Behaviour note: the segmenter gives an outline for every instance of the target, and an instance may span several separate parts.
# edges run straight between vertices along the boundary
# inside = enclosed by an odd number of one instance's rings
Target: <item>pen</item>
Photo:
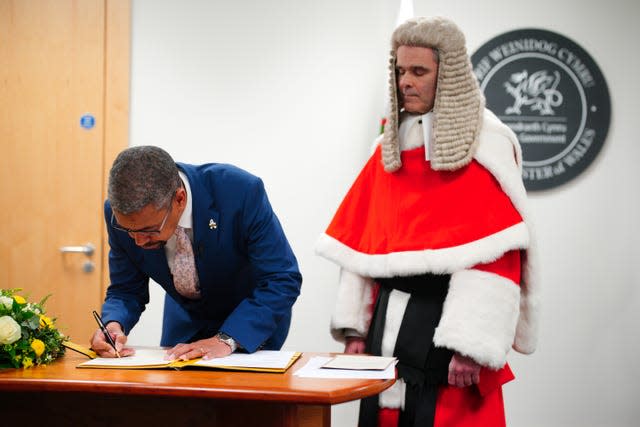
[[[119,358],[121,357],[111,336],[98,313],[94,310],[93,315],[101,330],[105,336],[106,339],[116,352],[116,356]]]

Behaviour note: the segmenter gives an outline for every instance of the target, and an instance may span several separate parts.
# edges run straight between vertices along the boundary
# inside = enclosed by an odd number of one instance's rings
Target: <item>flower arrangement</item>
[[[34,365],[47,364],[64,354],[65,348],[62,344],[67,338],[55,328],[54,321],[45,315],[44,305],[48,296],[38,303],[27,302],[25,298],[17,294],[22,289],[0,289],[0,368],[15,367],[29,368]]]

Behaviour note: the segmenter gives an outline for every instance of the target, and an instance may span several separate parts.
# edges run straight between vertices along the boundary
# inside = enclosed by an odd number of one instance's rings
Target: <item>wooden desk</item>
[[[315,426],[330,427],[331,405],[351,401],[378,393],[392,385],[395,380],[346,380],[301,378],[293,376],[293,372],[306,363],[312,356],[325,354],[306,353],[284,374],[259,373],[206,370],[138,370],[76,369],[78,364],[87,359],[83,356],[68,350],[66,355],[51,365],[24,370],[0,369],[0,418],[5,426],[106,426],[110,427],[133,426],[256,426],[260,427]]]

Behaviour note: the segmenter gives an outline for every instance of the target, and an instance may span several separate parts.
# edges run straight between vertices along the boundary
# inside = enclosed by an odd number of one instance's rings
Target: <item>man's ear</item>
[[[186,205],[187,199],[187,195],[185,187],[181,187],[176,190],[175,198],[176,202],[180,208],[184,208]]]

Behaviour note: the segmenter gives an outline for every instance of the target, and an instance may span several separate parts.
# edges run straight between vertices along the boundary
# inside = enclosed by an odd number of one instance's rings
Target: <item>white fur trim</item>
[[[510,128],[502,123],[491,111],[485,110],[483,130],[479,138],[480,142],[474,157],[482,165],[497,179],[502,189],[510,198],[512,202],[525,221],[529,216],[527,205],[527,197],[521,175],[521,150],[516,136]]]
[[[540,299],[538,287],[537,268],[537,252],[535,246],[526,252],[522,273],[523,280],[521,284],[520,312],[513,347],[517,351],[524,354],[531,354],[536,350],[538,334],[540,311]]]
[[[390,293],[387,306],[387,310],[385,314],[385,323],[381,343],[381,355],[387,357],[393,356],[397,339],[404,315],[408,302],[412,294],[393,289]]]
[[[485,110],[483,128],[479,138],[479,144],[474,158],[493,174],[498,181],[503,191],[507,194],[527,225],[529,232],[530,243],[522,259],[522,270],[520,312],[513,348],[521,353],[528,354],[534,352],[537,344],[540,304],[537,273],[538,269],[537,256],[537,249],[533,222],[527,206],[527,195],[521,178],[522,156],[520,147],[516,136],[510,128],[502,123],[491,111]]]
[[[385,316],[385,324],[382,338],[381,349],[381,355],[388,357],[393,356],[397,339],[406,308],[412,294],[393,289],[389,295],[389,299]],[[406,386],[403,380],[399,378],[393,386],[380,393],[379,398],[379,406],[385,408],[399,408],[404,409],[405,395]]]
[[[341,342],[345,342],[344,330],[349,329],[354,330],[359,336],[366,337],[368,330],[372,314],[371,305],[373,280],[350,272],[341,268],[335,309],[331,321],[331,331],[333,338]]]
[[[346,269],[368,277],[386,278],[398,276],[406,276],[430,272],[436,274],[451,274],[457,271],[469,268],[477,264],[491,262],[497,259],[509,250],[526,248],[529,243],[528,229],[524,223],[519,223],[484,238],[465,244],[453,247],[431,250],[398,252],[387,254],[370,255],[356,251],[330,236],[326,234],[321,235],[316,246],[316,253],[334,262]]]
[[[406,385],[404,381],[399,377],[394,384],[389,388],[380,393],[379,396],[378,403],[379,407],[384,408],[399,409],[404,410],[405,395],[406,389]]]
[[[510,280],[496,274],[478,270],[465,270],[452,274],[448,293],[444,304],[442,317],[434,335],[434,344],[439,347],[445,347],[472,358],[481,365],[496,369],[502,368],[506,361],[506,356],[512,345],[519,313],[519,287]]]

